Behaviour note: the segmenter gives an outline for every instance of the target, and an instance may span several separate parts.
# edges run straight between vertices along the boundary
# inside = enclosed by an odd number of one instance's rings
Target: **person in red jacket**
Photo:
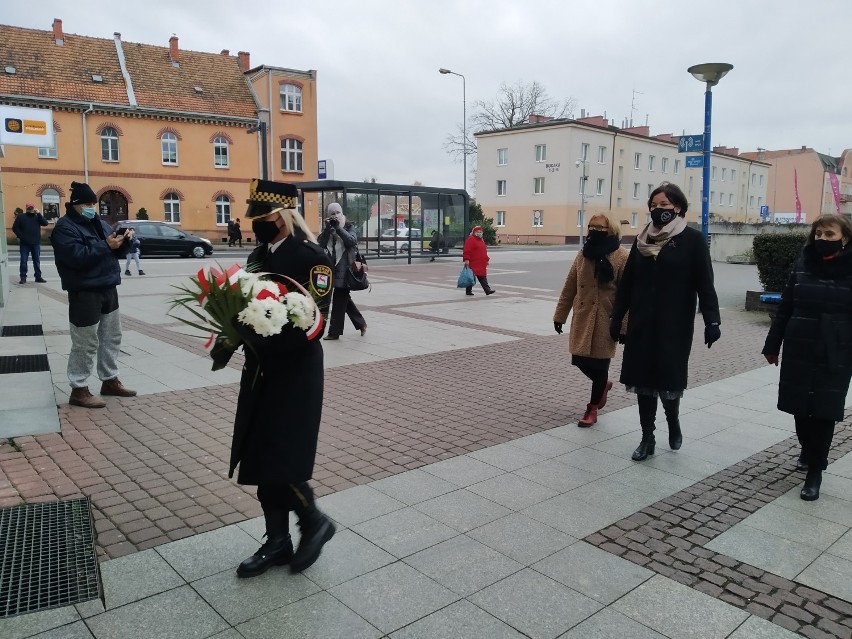
[[[472,230],[470,236],[466,239],[463,250],[463,260],[465,266],[469,266],[480,283],[486,295],[490,295],[496,292],[489,284],[487,278],[487,266],[490,259],[487,252],[487,248],[483,236],[483,228],[480,226],[475,226]],[[472,287],[466,287],[466,295],[473,295]]]

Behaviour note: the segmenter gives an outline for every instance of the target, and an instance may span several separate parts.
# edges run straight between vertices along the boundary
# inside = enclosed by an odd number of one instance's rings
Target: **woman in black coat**
[[[818,499],[823,471],[826,467],[836,421],[843,420],[846,397],[852,375],[852,252],[846,249],[852,237],[852,226],[845,217],[824,214],[814,222],[802,254],[795,264],[782,295],[782,300],[771,326],[762,352],[770,364],[778,365],[782,342],[783,352],[780,375],[778,409],[794,416],[797,435],[802,448],[798,468],[808,471],[800,497],[808,501]]]
[[[674,184],[664,183],[651,192],[648,202],[652,220],[634,241],[616,295],[610,327],[611,336],[625,344],[620,380],[629,391],[637,393],[642,439],[631,457],[639,462],[655,452],[654,432],[658,398],[662,401],[668,425],[670,447],[675,450],[681,448],[682,438],[679,421],[679,402],[687,385],[689,356],[692,345],[696,297],[705,323],[705,342],[708,348],[721,337],[718,300],[713,283],[713,270],[708,248],[701,233],[687,226],[684,216],[689,205],[681,189]],[[627,334],[621,335],[622,320],[628,313]]]
[[[255,485],[265,518],[267,540],[256,553],[241,563],[237,571],[239,577],[252,577],[263,573],[272,565],[290,564],[291,572],[303,571],[318,558],[322,547],[336,532],[333,523],[316,508],[308,480],[312,477],[322,410],[324,374],[322,345],[318,339],[308,339],[307,332],[288,323],[279,334],[269,337],[259,336],[247,327],[237,326],[247,345],[235,420],[229,475],[239,466],[237,481],[244,485]],[[261,245],[251,253],[247,263],[262,271],[287,275],[311,291],[323,316],[327,315],[333,276],[330,262],[295,209],[250,209],[247,217],[252,219],[252,229]],[[302,538],[294,555],[289,531],[289,513],[292,509],[298,515]]]

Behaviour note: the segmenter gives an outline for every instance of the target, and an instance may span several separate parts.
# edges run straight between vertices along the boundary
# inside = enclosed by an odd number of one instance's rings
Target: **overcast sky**
[[[50,31],[53,18],[62,18],[65,32],[110,39],[117,30],[124,40],[166,46],[172,33],[180,38],[180,48],[202,51],[250,51],[252,63],[318,71],[319,159],[333,159],[336,179],[357,180],[375,177],[379,182],[461,187],[463,170],[442,149],[446,137],[462,121],[462,82],[458,77],[437,73],[442,66],[465,75],[468,110],[475,100],[494,98],[501,82],[540,81],[554,98],[572,98],[592,115],[605,113],[614,125],[631,116],[631,101],[635,94],[634,124],[650,124],[651,133],[702,133],[704,86],[686,72],[688,66],[704,62],[729,62],[735,67],[713,91],[713,145],[737,146],[742,150],[796,148],[805,145],[836,156],[852,144],[852,124],[848,115],[852,97],[848,48],[852,32],[852,0],[721,0],[699,2],[678,0],[536,0],[419,0],[331,0],[306,2],[206,0],[148,0],[132,3],[97,0],[2,1],[1,23]]]

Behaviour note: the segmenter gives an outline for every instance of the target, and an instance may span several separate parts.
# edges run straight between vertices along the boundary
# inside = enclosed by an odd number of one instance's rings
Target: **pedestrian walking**
[[[90,393],[87,384],[97,357],[97,377],[102,381],[100,395],[127,397],[136,396],[136,391],[125,388],[118,378],[118,358],[122,337],[117,288],[121,280],[119,259],[124,257],[135,234],[130,228],[122,235],[116,234],[97,214],[97,197],[88,184],[72,182],[70,195],[65,214],[57,222],[51,237],[56,265],[61,281],[62,288],[68,292],[71,350],[68,358],[67,373],[72,392],[68,404],[91,408],[105,407],[104,401]]]
[[[145,275],[145,274],[141,267],[141,243],[138,237],[134,235],[130,241],[130,247],[126,257],[125,272],[125,276],[131,276],[130,266],[131,261],[135,262],[138,275]]]
[[[27,202],[25,213],[16,216],[12,226],[12,231],[19,241],[20,257],[20,279],[19,284],[26,284],[28,269],[28,262],[31,255],[36,283],[45,283],[40,266],[41,228],[49,224],[40,212],[36,210],[33,204]]]
[[[635,462],[655,453],[655,425],[658,397],[662,402],[668,426],[670,449],[677,450],[682,446],[682,436],[679,419],[679,402],[687,385],[689,356],[691,349],[695,319],[696,297],[705,324],[704,340],[708,348],[721,337],[719,306],[713,282],[713,271],[708,247],[701,232],[688,227],[685,220],[688,202],[680,188],[673,184],[664,183],[652,191],[648,201],[651,220],[634,241],[616,295],[610,326],[610,336],[625,343],[620,380],[629,391],[637,394],[642,440],[631,457]],[[625,315],[627,319],[626,336],[621,332]]]
[[[569,271],[559,297],[553,319],[555,332],[561,334],[570,310],[572,317],[569,335],[569,351],[572,356],[572,362],[592,383],[590,398],[584,415],[578,422],[579,427],[588,427],[596,423],[598,412],[606,405],[607,395],[613,384],[608,378],[610,362],[616,351],[616,342],[610,335],[609,327],[616,291],[628,258],[628,251],[620,246],[620,226],[605,214],[596,214],[589,220],[587,237],[582,250],[576,257]]]
[[[234,237],[236,242],[241,249],[242,247],[242,238],[241,223],[238,217],[234,222]]]
[[[229,219],[227,223],[228,246],[233,248],[235,240],[235,224],[234,220]]]
[[[823,472],[826,468],[836,422],[844,418],[846,397],[852,375],[852,250],[847,250],[852,236],[852,225],[844,216],[822,215],[813,222],[802,254],[794,264],[762,351],[768,363],[778,365],[783,343],[777,408],[793,415],[797,437],[802,447],[797,469],[808,471],[799,497],[809,502],[818,499]]]
[[[338,340],[343,333],[345,324],[345,317],[348,316],[356,329],[363,335],[367,332],[367,324],[351,297],[351,289],[349,283],[349,270],[354,267],[357,254],[357,237],[354,225],[346,220],[340,204],[333,202],[328,205],[323,229],[317,240],[320,246],[326,250],[334,266],[334,289],[328,333],[323,340]]]
[[[490,260],[485,242],[483,239],[483,228],[480,226],[475,226],[466,240],[463,249],[463,261],[465,266],[469,266],[481,285],[486,295],[490,295],[496,292],[489,284],[487,278],[487,267]],[[466,288],[466,295],[473,295],[472,286]]]
[[[286,327],[278,336],[262,337],[250,331],[246,338],[252,347],[244,349],[245,359],[237,405],[230,461],[229,478],[239,464],[237,483],[256,486],[266,525],[266,541],[254,554],[239,565],[237,575],[244,578],[260,575],[272,566],[289,564],[292,572],[304,570],[316,561],[323,546],[334,534],[335,526],[317,507],[308,481],[312,478],[322,412],[324,375],[321,341],[309,340],[304,330]],[[296,209],[297,191],[294,185],[254,179],[251,188],[247,216],[260,245],[249,256],[247,264],[259,266],[261,271],[289,276],[312,291],[321,313],[327,317],[333,279],[331,263]],[[289,527],[289,511],[296,511],[301,534],[298,549],[294,552]]]

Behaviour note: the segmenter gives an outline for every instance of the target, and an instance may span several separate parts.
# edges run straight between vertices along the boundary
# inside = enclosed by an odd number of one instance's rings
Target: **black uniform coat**
[[[783,341],[783,357],[781,362],[778,409],[794,415],[839,421],[843,419],[846,396],[852,374],[852,250],[830,260],[821,260],[809,244],[796,262],[783,292],[782,299],[765,343],[763,354],[778,355]]]
[[[657,390],[681,391],[687,387],[688,360],[692,344],[695,315],[696,294],[705,323],[720,322],[719,305],[713,282],[713,270],[708,248],[700,231],[687,227],[663,246],[656,258],[641,255],[634,240],[616,295],[612,316],[620,321],[629,310],[628,322],[620,381],[626,385]]]
[[[249,345],[244,348],[246,364],[243,370],[236,413],[229,472],[230,478],[239,463],[238,483],[249,485],[295,483],[309,480],[312,476],[322,411],[324,375],[322,346],[319,337],[309,342],[305,331],[288,324],[278,336],[260,337],[247,328],[242,333]],[[289,276],[309,290],[313,287],[321,313],[327,318],[333,280],[330,260],[318,245],[291,235],[270,255],[266,244],[250,253],[248,264],[260,264],[260,271],[280,273]]]

